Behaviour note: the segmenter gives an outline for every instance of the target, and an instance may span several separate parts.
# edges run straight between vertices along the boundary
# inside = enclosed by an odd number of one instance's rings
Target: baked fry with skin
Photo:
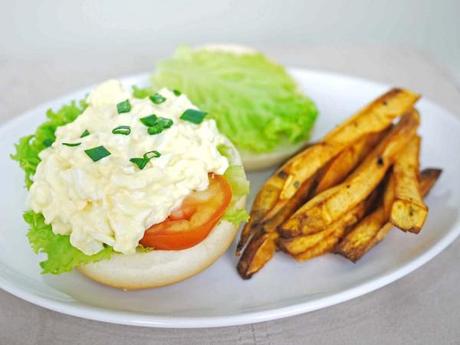
[[[362,163],[344,182],[317,195],[303,206],[287,221],[278,228],[281,236],[288,238],[298,236],[302,234],[306,235],[324,230],[331,224],[362,201],[367,198],[382,180],[386,172],[391,167],[399,153],[415,135],[419,122],[419,115],[414,109],[403,116],[399,122],[366,158]]]
[[[236,254],[239,255],[253,234],[254,234],[260,229],[261,221],[266,213],[268,213],[275,204],[278,199],[280,189],[283,185],[286,177],[282,172],[278,172],[267,180],[257,195],[253,203],[249,220],[243,228],[237,245]]]
[[[295,192],[304,181],[310,177],[322,166],[345,148],[366,134],[379,132],[390,126],[393,120],[400,116],[411,109],[420,96],[414,92],[404,89],[394,88],[376,99],[340,125],[332,130],[324,137],[322,142],[304,151],[290,160],[283,166],[283,170],[288,176],[280,194],[280,199],[288,199],[293,196]]]
[[[294,213],[297,208],[307,201],[315,179],[309,179],[298,191],[294,198],[290,199],[286,205],[272,218],[265,222],[260,224],[259,228],[255,230],[238,263],[237,269],[241,277],[248,280],[252,275],[262,269],[265,265],[274,255],[277,247],[276,242],[279,237],[278,233],[276,230],[277,226]]]
[[[299,255],[310,250],[316,246],[320,246],[323,241],[332,237],[337,239],[337,243],[340,238],[345,234],[347,229],[357,223],[367,213],[374,207],[380,193],[380,189],[376,189],[367,199],[361,202],[339,219],[332,224],[325,230],[313,234],[300,236],[292,238],[278,238],[278,244],[279,248],[288,254],[300,260],[310,258],[310,255]],[[319,250],[312,251],[316,253],[322,252]],[[333,243],[330,239],[327,243]],[[329,246],[324,246],[324,248],[329,248]]]
[[[251,239],[237,265],[238,272],[243,279],[247,279],[251,278],[253,274],[259,271],[273,256],[276,250],[276,240],[278,237],[278,233],[274,232],[268,232],[258,231]]]
[[[419,183],[419,158],[420,144],[421,140],[419,136],[416,136],[398,156],[394,165],[393,172],[395,181],[394,188],[394,201],[392,205],[390,220],[392,224],[404,231],[408,231],[416,233],[420,232],[428,213],[428,208],[424,202],[421,193]]]
[[[343,181],[362,161],[383,137],[388,133],[388,129],[387,129],[380,132],[367,134],[353,144],[345,149],[327,165],[322,170],[319,174],[318,182],[313,193],[318,194],[327,189]]]
[[[305,182],[291,199],[272,216],[270,211],[266,216],[268,219],[260,221],[258,229],[253,230],[254,235],[249,241],[249,243],[238,264],[238,270],[241,276],[247,279],[262,268],[273,256],[276,250],[275,243],[279,237],[276,231],[277,227],[286,220],[302,205],[311,197],[313,192],[319,188],[325,189],[342,181],[362,160],[383,137],[387,131],[368,134],[346,149],[336,157],[323,169]],[[274,234],[269,236],[265,235],[260,232],[273,232]],[[260,251],[259,248],[265,248]],[[249,226],[254,227],[251,223]]]
[[[367,216],[359,223],[341,240],[336,249],[336,253],[340,254],[354,262],[358,261],[363,256],[386,236],[393,226],[388,220],[391,209],[387,204],[392,203],[393,193],[392,179],[390,179],[385,188],[384,199],[383,203],[373,212]],[[431,169],[424,169],[421,173],[420,186],[421,194],[426,196],[438,179],[442,172],[442,169],[429,168]]]

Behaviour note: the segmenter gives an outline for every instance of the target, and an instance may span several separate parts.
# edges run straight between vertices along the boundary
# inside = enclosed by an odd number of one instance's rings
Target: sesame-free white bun
[[[111,259],[80,266],[78,270],[91,279],[103,284],[118,288],[130,290],[159,287],[172,284],[188,278],[204,270],[215,262],[218,258],[224,254],[233,241],[238,231],[239,227],[225,220],[221,220],[210,233],[205,240],[190,248],[183,250],[153,250],[149,252],[138,252],[132,255],[114,254]],[[227,145],[232,148],[232,164],[241,164],[241,158],[233,145],[228,141]],[[240,208],[245,206],[246,197],[242,197],[236,202],[236,206]]]

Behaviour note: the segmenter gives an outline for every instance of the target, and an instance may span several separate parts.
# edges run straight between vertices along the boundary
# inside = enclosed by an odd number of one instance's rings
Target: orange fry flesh
[[[428,208],[424,202],[420,189],[419,182],[419,163],[420,139],[417,135],[406,147],[397,158],[393,169],[395,182],[394,191],[394,201],[392,206],[390,220],[394,225],[402,230],[417,233],[420,231],[426,219],[428,212]]]
[[[374,149],[361,164],[344,182],[317,195],[303,206],[286,222],[279,229],[281,236],[286,238],[298,236],[302,234],[306,235],[324,230],[329,225],[338,219],[364,199],[374,190],[384,177],[386,172],[392,165],[397,155],[415,135],[419,122],[419,114],[414,110],[405,114],[398,123]]]
[[[393,194],[391,182],[386,187],[384,195],[384,201],[377,209],[367,216],[360,222],[341,240],[336,249],[336,253],[340,254],[354,262],[358,261],[362,257],[377,244],[384,239],[393,226],[389,221],[389,210],[387,203],[389,203]],[[431,169],[425,169],[421,172],[420,187],[422,195],[426,196],[438,179],[442,171],[439,169],[429,168]]]

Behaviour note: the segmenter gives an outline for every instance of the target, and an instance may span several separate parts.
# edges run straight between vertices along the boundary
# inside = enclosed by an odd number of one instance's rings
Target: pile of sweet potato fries
[[[420,96],[412,91],[394,88],[382,95],[329,133],[320,141],[311,145],[285,163],[267,180],[254,201],[249,221],[243,229],[237,248],[237,254],[241,256],[237,267],[240,275],[247,279],[260,270],[273,256],[276,251],[280,250],[301,261],[331,252],[338,253],[355,262],[385,237],[393,226],[405,231],[419,233],[426,219],[428,211],[423,199],[441,174],[441,169],[419,170],[419,156],[421,139],[417,133],[421,118],[414,106]]]

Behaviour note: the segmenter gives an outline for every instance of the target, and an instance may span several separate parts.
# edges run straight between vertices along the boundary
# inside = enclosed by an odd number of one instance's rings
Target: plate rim
[[[146,327],[169,328],[209,328],[234,326],[264,322],[302,314],[332,306],[375,291],[407,275],[424,265],[448,247],[460,234],[460,226],[454,224],[451,229],[432,246],[405,264],[390,270],[375,278],[371,278],[359,284],[344,290],[336,291],[317,299],[281,307],[277,307],[266,310],[204,317],[176,316],[161,316],[138,312],[108,309],[87,304],[81,305],[74,303],[56,301],[34,294],[11,283],[6,279],[0,276],[0,288],[15,296],[40,307],[76,317],[109,323]],[[0,132],[13,125],[18,119],[33,116],[37,109],[43,109],[56,106],[57,103],[73,98],[77,95],[85,93],[96,84],[92,84],[35,106],[0,124]],[[325,75],[360,83],[367,83],[379,88],[390,88],[388,84],[350,75],[315,69],[297,68],[287,67],[288,71],[294,75],[311,74]],[[122,82],[131,84],[133,81],[146,79],[150,72],[126,75],[119,78]],[[460,120],[447,109],[430,100],[423,98],[428,102],[442,111],[446,117],[460,125]]]

